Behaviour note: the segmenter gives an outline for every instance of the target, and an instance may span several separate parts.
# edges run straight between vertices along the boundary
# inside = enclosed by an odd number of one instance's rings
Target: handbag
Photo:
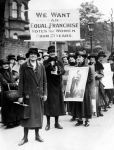
[[[18,97],[18,90],[10,90],[10,87],[8,83],[8,91],[5,92],[5,97],[11,101],[13,101],[11,102],[17,101]]]
[[[14,112],[16,116],[20,117],[22,119],[28,119],[29,118],[30,106],[26,104],[22,103],[24,104],[22,104],[18,102],[13,102],[13,112]]]

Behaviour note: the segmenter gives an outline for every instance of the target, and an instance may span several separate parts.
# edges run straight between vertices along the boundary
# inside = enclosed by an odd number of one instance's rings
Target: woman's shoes
[[[111,108],[111,105],[108,105],[107,108]]]
[[[28,142],[28,139],[22,139],[18,145],[20,146],[23,145]]]
[[[70,122],[76,121],[75,120],[75,118],[73,116],[70,120]]]
[[[45,128],[46,132],[47,131],[50,129],[50,125],[48,123]]]
[[[103,116],[104,115],[100,112],[99,111],[99,116]]]
[[[55,123],[55,128],[62,129],[63,129],[63,126],[62,128],[58,122],[56,125]]]
[[[39,142],[44,142],[44,140],[39,136],[38,136],[34,139]]]
[[[82,120],[78,120],[78,121],[75,125],[75,126],[79,126],[83,124],[83,121]]]
[[[90,125],[89,121],[85,121],[85,127],[88,127]]]

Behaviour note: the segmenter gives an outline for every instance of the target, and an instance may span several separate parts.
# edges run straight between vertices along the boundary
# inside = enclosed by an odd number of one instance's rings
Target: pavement
[[[45,131],[46,122],[46,118],[44,115],[44,120],[43,127],[40,131],[40,135],[44,140],[44,142],[42,143],[35,141],[35,131],[30,129],[28,138],[29,142],[21,146],[18,146],[18,144],[22,138],[23,136],[23,128],[20,126],[14,128],[8,129],[6,129],[1,123],[0,126],[0,150],[114,150],[114,105],[113,103],[112,108],[109,108],[107,112],[103,112],[104,116],[102,117],[98,117],[94,116],[90,121],[90,126],[88,127],[83,126],[85,125],[78,126],[80,127],[75,127],[76,121],[72,122],[70,122],[71,116],[67,115],[66,116],[62,116],[59,118],[59,122],[63,129],[58,129],[54,128],[54,118],[51,118],[51,128],[49,131]]]

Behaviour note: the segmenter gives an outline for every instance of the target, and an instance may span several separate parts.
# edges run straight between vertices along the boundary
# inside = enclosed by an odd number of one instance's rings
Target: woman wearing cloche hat
[[[16,65],[16,58],[14,54],[9,54],[7,57],[7,58],[10,63],[10,67],[11,69],[15,66],[13,65]]]
[[[13,127],[19,125],[19,118],[17,118],[17,117],[13,112],[13,103],[7,96],[6,98],[6,94],[5,92],[9,90],[8,88],[8,84],[11,90],[16,90],[17,88],[17,86],[14,80],[13,79],[12,73],[10,68],[9,66],[10,62],[6,59],[2,59],[1,62],[0,77],[0,81],[2,89],[2,101],[1,99],[2,103],[1,102],[2,106],[1,113],[2,117],[2,121],[3,125],[7,127],[8,128]]]
[[[30,48],[27,54],[28,56],[28,60],[20,66],[19,84],[18,87],[19,97],[18,101],[21,103],[24,102],[25,104],[29,104],[30,110],[29,118],[27,119],[22,119],[21,121],[21,125],[24,129],[24,136],[19,145],[20,146],[28,142],[28,130],[30,129],[34,129],[35,131],[35,140],[39,142],[43,142],[43,140],[39,135],[39,129],[43,128],[42,127],[43,121],[43,111],[44,101],[46,101],[47,97],[47,86],[46,75],[44,66],[37,61],[38,56],[39,56],[37,48],[33,47],[31,48]]]
[[[79,103],[81,102],[73,102],[72,111],[72,116],[75,116],[75,118],[80,118],[77,120],[77,124],[76,122],[75,126],[79,126],[83,124],[83,120],[81,119],[85,118],[85,122],[84,126],[87,127],[90,125],[89,120],[92,116],[92,107],[91,100],[90,89],[90,85],[93,80],[93,75],[90,68],[89,69],[86,85],[85,90],[83,101],[84,102]],[[86,60],[87,56],[86,51],[78,51],[76,54],[77,65],[74,67],[88,67],[88,65],[86,65]]]
[[[94,65],[95,71],[95,81],[96,93],[96,97],[97,111],[97,117],[102,116],[103,116],[102,112],[101,111],[101,107],[104,106],[104,100],[102,100],[106,97],[105,96],[102,91],[103,91],[103,87],[99,85],[102,85],[101,80],[103,78],[104,74],[103,72],[104,68],[102,64],[96,59],[98,59],[98,55],[95,53],[91,53],[88,57],[89,61],[90,59],[89,65]],[[103,53],[102,53],[103,56],[105,54]],[[101,53],[100,55],[101,57]]]
[[[103,61],[106,56],[105,52],[102,50],[98,53],[98,61],[102,63],[103,63]]]
[[[59,117],[60,116],[65,115],[64,102],[63,97],[62,86],[62,75],[65,73],[63,63],[60,61],[58,59],[55,52],[55,46],[49,46],[48,49],[49,59],[44,63],[46,71],[47,78],[48,92],[47,96],[48,94],[47,100],[44,105],[44,115],[46,115],[47,119],[47,124],[45,128],[45,129],[47,132],[50,128],[50,117],[55,117],[55,128],[62,129],[58,121]]]

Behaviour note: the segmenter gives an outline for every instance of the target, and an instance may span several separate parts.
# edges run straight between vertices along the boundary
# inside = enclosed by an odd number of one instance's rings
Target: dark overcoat
[[[37,66],[35,70],[33,70],[33,68],[28,59],[28,61],[21,65],[20,69],[19,82],[18,90],[19,92],[19,97],[23,97],[25,103],[30,105],[30,115],[29,119],[23,119],[21,120],[21,124],[23,127],[34,128],[38,127],[40,128],[42,127],[43,119],[43,115],[44,103],[42,99],[42,96],[47,95],[47,83],[45,69],[43,65],[38,63],[37,62]]]
[[[88,76],[86,84],[85,91],[84,95],[83,102],[73,102],[72,111],[72,116],[75,116],[77,118],[91,118],[92,114],[92,102],[90,94],[90,83],[93,79],[94,76],[93,75],[90,68],[89,69]],[[84,67],[86,66],[81,66]]]
[[[45,66],[47,78],[47,79],[48,95],[47,100],[44,105],[44,115],[55,117],[53,116],[60,116],[65,115],[65,111],[63,98],[62,85],[62,75],[65,73],[64,68],[64,67],[61,61],[57,60],[57,63],[60,68],[60,70],[61,70],[59,74],[55,75],[56,74],[51,74],[51,71],[53,71],[53,66],[52,68],[50,64],[51,58],[50,58],[46,61],[45,62]]]
[[[13,126],[18,120],[19,122],[19,118],[14,114],[13,109],[13,102],[9,100],[6,96],[5,92],[8,91],[8,83],[9,85],[11,90],[13,90],[17,89],[17,85],[15,83],[13,79],[12,73],[10,69],[6,70],[2,69],[0,69],[0,81],[2,90],[1,97],[1,103],[2,111],[1,109],[2,113],[2,121],[4,125],[8,126],[12,124]]]
[[[104,101],[106,101],[105,98],[106,100],[105,94],[104,87],[101,82],[101,80],[104,76],[103,69],[104,71],[104,68],[102,64],[98,61],[96,61],[95,67],[95,71],[97,74],[97,76],[95,78],[96,94],[96,100],[97,106],[103,106],[104,105]]]

